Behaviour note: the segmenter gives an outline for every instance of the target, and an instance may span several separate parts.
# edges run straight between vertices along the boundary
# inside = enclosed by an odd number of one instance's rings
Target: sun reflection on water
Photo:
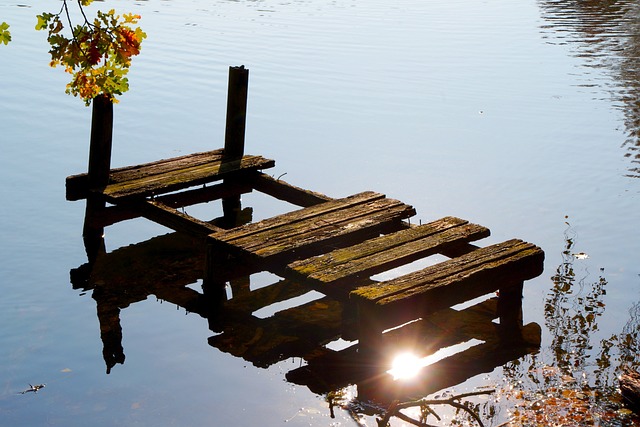
[[[472,347],[483,343],[482,340],[472,339],[466,342],[443,348],[430,355],[425,357],[421,357],[410,351],[403,351],[396,354],[391,363],[391,368],[386,372],[392,376],[394,380],[410,380],[416,378],[423,368],[433,364],[445,358],[468,349]]]
[[[410,352],[405,352],[397,355],[393,360],[391,369],[386,371],[393,376],[394,380],[405,380],[414,378],[425,365],[423,360],[426,358],[421,358]]]

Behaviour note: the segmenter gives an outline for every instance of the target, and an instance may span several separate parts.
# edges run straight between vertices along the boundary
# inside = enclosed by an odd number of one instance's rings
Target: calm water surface
[[[216,148],[223,142],[227,66],[245,64],[250,70],[247,151],[278,160],[273,176],[285,174],[287,181],[337,197],[372,189],[414,205],[422,222],[453,214],[491,228],[489,244],[517,236],[540,245],[546,252],[545,273],[525,285],[525,320],[544,327],[541,353],[455,387],[456,392],[521,383],[526,395],[544,386],[535,369],[551,366],[582,379],[587,387],[613,384],[620,360],[638,361],[620,349],[611,335],[636,334],[640,294],[637,213],[640,209],[639,5],[631,1],[594,2],[562,1],[341,1],[149,1],[139,2],[107,1],[99,7],[139,12],[148,37],[130,75],[131,90],[116,107],[113,166],[126,165]],[[285,374],[304,362],[290,358],[263,369],[208,345],[208,321],[153,296],[120,310],[125,361],[106,375],[95,302],[91,293],[72,289],[69,272],[87,262],[81,237],[84,203],[64,201],[64,177],[86,170],[90,110],[64,94],[65,73],[50,69],[45,35],[34,31],[36,13],[56,10],[58,2],[0,2],[0,21],[10,22],[13,42],[0,48],[1,140],[0,264],[3,295],[0,306],[0,425],[150,425],[357,425],[346,410],[337,409],[332,420],[325,397],[285,381]],[[108,228],[106,238],[109,251],[168,231],[147,221],[133,220]],[[264,198],[249,196],[256,220],[289,208]],[[499,425],[510,418],[505,400],[480,403],[492,411],[486,424]],[[216,207],[190,207],[189,213],[212,217]],[[41,393],[18,394],[30,384],[47,383]],[[613,342],[605,367],[600,349]],[[376,425],[370,416],[360,422]]]

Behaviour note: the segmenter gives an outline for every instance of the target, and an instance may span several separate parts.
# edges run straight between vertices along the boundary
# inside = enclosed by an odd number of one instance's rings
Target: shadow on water
[[[550,43],[565,44],[570,46],[576,56],[582,59],[586,67],[608,70],[613,81],[611,85],[595,79],[585,83],[585,86],[604,85],[610,92],[615,104],[620,108],[625,117],[626,139],[622,146],[626,149],[625,157],[629,158],[631,163],[628,169],[628,177],[640,177],[640,22],[640,4],[633,0],[584,1],[571,0],[555,1],[539,0],[541,15],[545,23],[541,28]]]
[[[202,282],[206,253],[202,239],[178,233],[171,233],[108,252],[104,251],[104,241],[87,242],[87,253],[96,257],[70,272],[73,288],[86,292],[91,291],[96,304],[107,374],[119,364],[126,363],[120,314],[123,309],[135,310],[134,305],[152,295],[185,309],[188,313],[206,318],[211,334],[207,343],[221,351],[243,359],[260,368],[267,368],[285,359],[302,358],[306,363],[286,373],[286,381],[307,387],[315,393],[326,397],[331,406],[343,404],[344,389],[355,386],[357,392],[352,401],[375,401],[386,407],[394,399],[406,400],[420,398],[460,383],[539,350],[541,339],[541,327],[534,323],[522,325],[521,306],[514,306],[514,315],[520,319],[518,333],[505,337],[504,330],[496,323],[499,301],[496,295],[470,301],[467,305],[442,310],[385,333],[380,354],[390,356],[399,351],[410,351],[421,360],[410,380],[395,380],[389,370],[388,360],[364,363],[359,355],[354,319],[341,302],[325,296],[296,306],[292,301],[312,290],[302,283],[278,278],[266,286],[251,284],[255,268],[248,264],[226,263],[227,296],[211,296],[204,285],[202,291],[196,290]],[[284,303],[284,307],[267,316],[255,315],[259,310]],[[359,410],[370,415],[377,410],[362,406]],[[427,356],[445,352],[436,360],[429,361]],[[244,209],[245,221],[250,219],[252,209]]]

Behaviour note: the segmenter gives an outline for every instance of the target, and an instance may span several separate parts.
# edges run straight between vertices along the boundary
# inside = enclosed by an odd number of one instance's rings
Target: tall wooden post
[[[101,95],[93,99],[88,170],[88,186],[90,190],[104,188],[108,183],[109,179],[112,145],[113,117],[113,105],[108,95]],[[96,224],[95,220],[105,208],[105,201],[94,193],[88,192],[83,231],[83,237],[88,258],[90,263],[94,261],[96,256],[104,249],[104,227]]]
[[[92,189],[104,187],[108,184],[110,168],[112,145],[113,119],[113,104],[108,95],[100,95],[93,99],[92,122],[91,127],[88,172],[89,188]]]
[[[244,146],[248,89],[248,80],[249,70],[242,66],[236,67],[229,67],[229,73],[226,123],[224,153],[229,158],[233,159],[242,157],[244,153]]]
[[[237,67],[229,67],[229,74],[227,104],[225,137],[224,152],[224,161],[240,161],[244,153],[247,102],[248,92],[248,80],[249,70],[242,65]],[[222,204],[225,221],[229,226],[236,225],[236,220],[241,208],[240,194],[230,197],[222,199]]]

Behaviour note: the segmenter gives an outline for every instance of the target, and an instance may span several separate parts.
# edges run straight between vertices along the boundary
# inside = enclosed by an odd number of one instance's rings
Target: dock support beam
[[[110,171],[112,144],[113,120],[113,104],[108,95],[100,95],[93,99],[88,170],[88,189],[94,189],[103,188],[108,184]],[[98,253],[104,250],[104,228],[96,219],[105,208],[104,200],[89,192],[87,199],[83,232],[83,238],[89,262],[93,262]]]
[[[503,340],[509,342],[522,341],[523,318],[522,313],[523,282],[519,282],[510,286],[504,286],[500,288],[498,301],[497,314],[500,320],[500,334]]]
[[[240,160],[244,154],[247,103],[248,91],[248,80],[249,70],[242,66],[236,67],[229,67],[229,76],[227,102],[226,122],[224,152],[225,161],[229,161]],[[236,221],[237,216],[241,209],[240,195],[222,199],[222,204],[225,221],[230,226],[234,226]]]

